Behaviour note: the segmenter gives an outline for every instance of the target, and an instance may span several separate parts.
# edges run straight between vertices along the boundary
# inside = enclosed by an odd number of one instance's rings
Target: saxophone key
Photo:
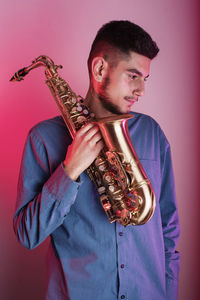
[[[80,112],[84,109],[79,105],[76,107],[76,109],[79,113]]]
[[[99,187],[98,190],[99,194],[101,194],[105,192],[106,188],[103,186]]]
[[[83,123],[83,124],[87,122],[87,118],[84,116],[79,116],[77,117],[77,121],[79,124]]]
[[[108,199],[108,196],[106,195],[102,195],[100,198],[100,200],[105,211],[107,211],[111,209],[111,204]]]

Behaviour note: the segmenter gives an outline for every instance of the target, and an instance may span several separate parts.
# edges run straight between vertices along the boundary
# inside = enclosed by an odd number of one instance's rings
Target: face
[[[98,92],[97,95],[100,101],[102,108],[106,111],[103,113],[108,112],[114,114],[123,114],[128,113],[131,111],[133,104],[137,101],[140,96],[144,95],[144,85],[149,75],[150,68],[150,64],[151,60],[145,56],[132,52],[128,59],[120,60],[116,67],[109,68],[109,66]]]

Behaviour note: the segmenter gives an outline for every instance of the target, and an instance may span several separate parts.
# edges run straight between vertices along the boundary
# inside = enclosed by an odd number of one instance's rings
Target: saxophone
[[[149,221],[153,214],[155,209],[155,196],[150,182],[140,162],[131,142],[128,130],[127,121],[134,116],[129,114],[118,116],[112,116],[96,120],[94,114],[90,112],[84,103],[84,99],[73,92],[65,80],[59,76],[57,69],[63,67],[60,65],[55,65],[53,61],[47,56],[41,55],[33,61],[31,65],[21,69],[13,75],[10,81],[20,81],[33,69],[41,66],[45,67],[46,82],[57,104],[66,125],[73,139],[78,130],[85,124],[90,121],[97,123],[104,139],[105,146],[98,156],[86,171],[90,179],[95,183],[100,197],[100,201],[110,223],[117,221],[123,226],[132,225],[139,225],[144,224]]]

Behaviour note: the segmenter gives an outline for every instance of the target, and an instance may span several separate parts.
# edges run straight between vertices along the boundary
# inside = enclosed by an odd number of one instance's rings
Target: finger
[[[77,131],[77,134],[81,135],[79,136],[83,135],[88,132],[91,128],[95,127],[95,124],[93,123],[88,123],[86,124],[82,127],[82,128]]]
[[[96,134],[101,138],[101,134],[98,126],[95,126],[91,128],[85,133],[84,137],[85,141],[89,141],[94,138]]]
[[[97,133],[93,135],[89,141],[92,146],[96,144],[101,140],[102,140],[102,136],[100,132],[97,132]]]
[[[98,155],[100,151],[104,148],[104,142],[101,140],[96,144],[95,149],[96,155]]]

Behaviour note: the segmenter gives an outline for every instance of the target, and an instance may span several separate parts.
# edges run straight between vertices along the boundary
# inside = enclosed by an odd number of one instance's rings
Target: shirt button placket
[[[120,267],[122,268],[120,269],[122,269],[126,268],[125,267],[124,263],[123,265],[122,263]],[[123,236],[123,232],[119,232],[119,236]],[[124,296],[123,294],[122,296]],[[122,297],[122,299],[123,299],[123,298]]]
[[[126,232],[127,230],[117,222],[116,223],[116,233],[118,252],[118,262],[117,260],[118,265],[119,285],[118,296],[118,300],[125,299],[127,299],[127,291],[128,293],[127,286],[127,275],[126,268],[128,268],[128,264],[126,255],[125,254],[127,250]]]

